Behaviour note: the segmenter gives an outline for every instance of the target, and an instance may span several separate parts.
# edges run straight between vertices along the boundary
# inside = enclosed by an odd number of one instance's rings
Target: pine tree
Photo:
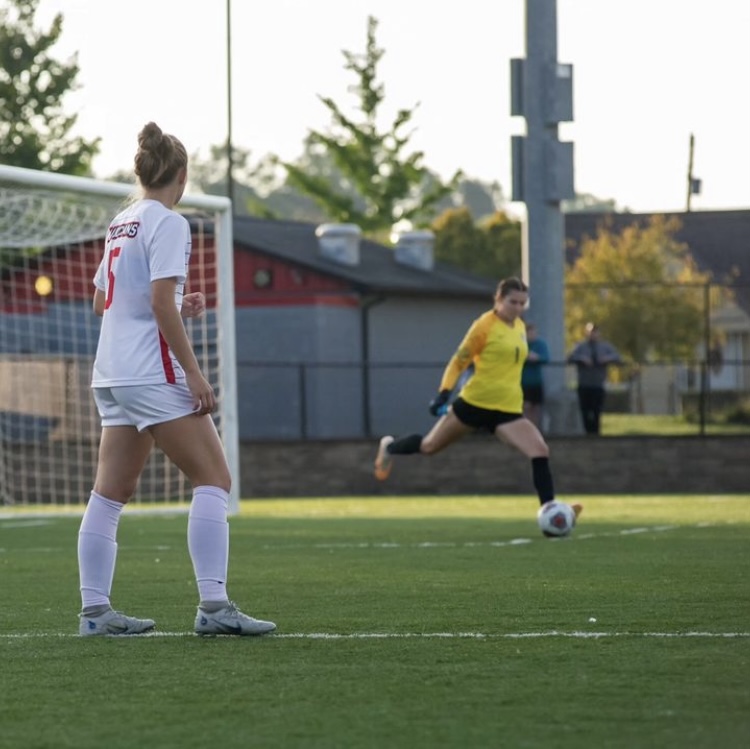
[[[386,132],[379,132],[377,123],[379,108],[385,97],[384,86],[377,81],[377,65],[385,52],[376,45],[377,20],[370,16],[368,23],[366,51],[361,56],[345,50],[346,68],[356,74],[358,81],[352,88],[358,98],[358,115],[354,118],[347,116],[339,105],[330,98],[320,97],[332,116],[332,124],[328,132],[310,131],[308,141],[311,150],[320,150],[348,187],[346,192],[340,191],[328,175],[309,168],[310,164],[284,163],[289,184],[315,200],[332,220],[356,224],[371,234],[387,234],[395,222],[406,221],[415,224],[425,224],[432,218],[436,204],[455,189],[461,175],[457,172],[447,185],[441,184],[423,164],[423,152],[406,152],[410,136],[405,130],[413,117],[414,109],[403,109],[397,112],[394,122]]]
[[[100,139],[89,141],[69,135],[77,120],[77,115],[65,113],[62,104],[65,94],[77,88],[76,79],[79,72],[76,55],[66,62],[56,60],[50,52],[62,33],[63,14],[56,14],[48,31],[37,30],[34,21],[40,0],[5,0],[5,7],[0,8],[0,162],[8,165],[76,175],[90,175],[91,161],[98,151]]]

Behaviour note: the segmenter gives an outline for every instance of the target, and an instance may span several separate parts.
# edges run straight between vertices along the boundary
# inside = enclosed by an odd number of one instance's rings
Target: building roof
[[[397,261],[394,250],[362,237],[360,244],[359,262],[355,265],[346,265],[323,256],[320,251],[314,223],[235,216],[233,222],[234,244],[345,281],[361,293],[401,293],[410,295],[467,298],[489,298],[494,293],[498,279],[491,279],[468,272],[443,262],[435,262],[432,270],[424,270]]]
[[[610,221],[610,231],[617,233],[632,225],[644,226],[656,215],[678,218],[683,226],[675,233],[675,238],[687,246],[699,269],[704,272],[710,272],[714,283],[734,285],[737,304],[750,313],[750,210],[725,210],[721,211],[697,211],[656,214],[645,213],[570,213],[565,215],[566,258],[569,263],[577,258],[580,246],[585,237],[596,238],[598,227]]]
[[[567,258],[570,262],[576,258],[581,243],[585,236],[592,238],[596,236],[598,227],[606,221],[611,222],[611,230],[617,234],[631,225],[645,226],[654,215],[673,216],[679,219],[683,227],[674,234],[677,240],[686,244],[700,269],[712,273],[715,281],[722,282],[734,276],[750,284],[750,210],[728,210],[724,211],[697,211],[682,213],[659,214],[645,213],[570,213],[565,215],[565,233],[568,241]]]

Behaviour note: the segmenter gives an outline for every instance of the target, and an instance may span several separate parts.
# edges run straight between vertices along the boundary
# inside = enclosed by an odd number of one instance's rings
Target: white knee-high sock
[[[201,601],[224,601],[228,599],[226,587],[228,566],[229,532],[227,518],[229,494],[219,487],[207,486],[199,486],[194,488],[188,521],[188,549],[193,564],[199,595]]]
[[[120,517],[124,505],[92,492],[81,522],[78,538],[78,555],[82,609],[100,606],[109,605],[117,552],[116,534]]]

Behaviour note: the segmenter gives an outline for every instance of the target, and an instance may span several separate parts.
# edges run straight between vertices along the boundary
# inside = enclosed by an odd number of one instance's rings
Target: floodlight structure
[[[574,198],[573,143],[558,140],[558,123],[573,120],[572,87],[573,70],[571,65],[557,62],[557,23],[556,0],[526,0],[526,59],[511,59],[511,115],[524,117],[526,121],[526,136],[512,136],[512,199],[526,204],[526,217],[523,239],[523,275],[530,288],[530,305],[526,318],[534,322],[550,347],[550,361],[559,365],[545,368],[545,382],[550,420],[549,433],[570,432],[569,406],[561,409],[556,406],[568,397],[565,387],[565,370],[561,363],[565,360],[564,324],[564,219],[560,206],[561,201]]]

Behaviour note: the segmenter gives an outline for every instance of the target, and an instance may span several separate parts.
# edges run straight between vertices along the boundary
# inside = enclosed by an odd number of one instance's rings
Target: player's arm
[[[184,295],[181,308],[181,317],[185,319],[190,318],[196,318],[202,316],[206,308],[205,295],[201,292],[193,292]]]
[[[103,316],[106,300],[106,285],[105,262],[105,258],[103,258],[98,267],[93,280],[95,290],[92,303],[94,313],[99,317]]]
[[[187,383],[196,401],[195,405],[197,414],[211,413],[216,405],[215,395],[211,386],[203,376],[189,340],[180,312],[175,302],[177,279],[173,277],[154,280],[151,285],[151,301],[152,309],[160,331],[167,344],[185,372]]]
[[[472,325],[446,367],[440,385],[440,391],[446,390],[451,391],[455,386],[460,376],[468,367],[484,347],[486,340],[486,330],[480,319]]]
[[[452,391],[455,387],[461,375],[469,366],[473,362],[474,358],[482,349],[486,340],[486,328],[478,319],[470,328],[457,350],[448,363],[444,371],[441,381],[438,394],[432,400],[429,405],[429,410],[432,415],[437,416],[444,413]]]
[[[105,308],[106,296],[104,291],[100,289],[96,288],[93,298],[93,302],[92,304],[94,313],[99,317],[103,316],[104,310]]]

